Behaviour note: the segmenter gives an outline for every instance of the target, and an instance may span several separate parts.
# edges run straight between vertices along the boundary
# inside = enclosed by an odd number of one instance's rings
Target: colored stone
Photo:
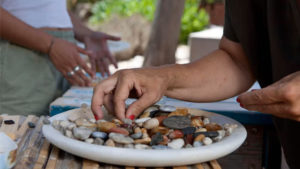
[[[150,119],[145,122],[144,121],[143,127],[147,129],[151,129],[157,127],[159,125],[159,121],[155,118],[151,118],[153,119]]]
[[[138,139],[134,140],[135,145],[136,144],[149,144],[151,142],[151,138],[147,137],[149,138],[147,138]]]
[[[176,111],[176,107],[169,105],[161,105],[160,107],[159,105],[159,110],[166,112],[171,112]]]
[[[187,136],[186,134],[184,138],[185,144],[192,144],[194,139],[193,134],[188,134]]]
[[[4,124],[9,125],[15,124],[16,123],[12,120],[4,120]]]
[[[73,133],[74,137],[80,140],[84,140],[88,138],[89,138],[90,134],[91,136],[92,130],[84,127],[80,127],[78,128],[73,128]]]
[[[163,141],[163,135],[162,134],[158,132],[157,134],[156,132],[156,134],[152,136],[150,144],[150,146],[159,144],[159,143]]]
[[[199,134],[196,138],[195,136],[194,142],[200,141],[201,143],[205,137],[205,135],[203,134]]]
[[[205,128],[200,128],[195,131],[196,132],[207,132],[207,129]]]
[[[103,145],[104,141],[103,139],[99,138],[95,138],[94,143],[95,144],[99,145]]]
[[[123,123],[126,124],[131,125],[133,121],[131,119],[125,118],[124,120],[123,118]]]
[[[188,114],[188,110],[186,109],[176,109],[178,110],[174,111],[168,115],[169,117],[172,116],[187,116]]]
[[[203,146],[203,143],[199,141],[195,141],[193,144],[193,147],[199,147]]]
[[[32,122],[28,122],[28,127],[31,128],[35,128],[37,126]]]
[[[43,124],[47,125],[51,124],[50,120],[48,118],[44,118],[43,120]]]
[[[169,138],[165,135],[163,135],[163,141],[159,143],[161,144],[159,145],[167,145],[169,141]]]
[[[161,115],[163,116],[156,116],[155,118],[159,121],[159,125],[162,125],[163,120],[167,118],[169,116],[165,115]]]
[[[140,118],[135,120],[135,123],[143,123],[148,120],[152,118],[149,117],[144,117],[146,118]]]
[[[148,145],[144,144],[137,144],[133,147],[135,147],[135,149],[148,149],[150,147]]]
[[[135,141],[131,138],[127,136],[122,135],[124,134],[114,133],[110,133],[109,136],[109,138],[113,140],[114,142],[122,144],[130,144],[134,142]]]
[[[104,144],[105,144],[105,146],[115,147],[115,144],[113,140],[112,139],[108,139]]]
[[[95,141],[94,140],[93,138],[89,138],[84,141],[87,143],[91,144]]]
[[[172,140],[169,144],[168,142],[168,147],[171,147],[173,149],[179,149],[183,147],[184,145],[184,140],[180,138],[178,139],[176,139]]]
[[[175,130],[169,134],[169,138],[173,139],[182,138],[184,137],[184,135],[182,131],[180,130]]]
[[[111,128],[108,132],[109,133],[118,133],[123,135],[128,136],[129,134],[128,130],[125,129],[120,127],[115,127]]]
[[[165,127],[160,126],[153,128],[151,131],[151,135],[158,133],[158,132],[162,134],[163,135],[167,134],[168,132],[169,134],[169,129]]]
[[[196,130],[196,128],[194,127],[188,127],[184,128],[181,130],[185,136],[186,135],[189,134],[193,134]]]
[[[215,131],[222,130],[222,127],[219,125],[215,123],[208,123],[210,124],[206,124],[205,127],[207,130],[208,131]]]
[[[212,139],[208,137],[205,137],[203,140],[203,144],[205,145],[209,145],[212,144]]]
[[[204,124],[202,120],[201,116],[195,116],[191,118],[191,125],[194,127],[202,127]]]
[[[191,122],[191,121],[188,117],[184,116],[172,116],[170,117],[169,117],[163,120],[163,125],[172,129],[182,129],[190,126]]]
[[[98,129],[103,132],[107,132],[112,128],[117,127],[115,123],[107,122],[99,122],[97,125]]]
[[[97,138],[106,139],[107,137],[107,133],[103,132],[96,131],[92,133],[92,137]]]
[[[216,131],[208,131],[206,132],[198,132],[194,133],[194,137],[196,137],[201,134],[205,135],[207,137],[216,137],[220,134]]]
[[[139,133],[135,133],[129,136],[134,139],[138,139],[142,138],[142,134],[143,135],[140,131]]]
[[[161,150],[170,149],[170,147],[163,145],[153,145],[152,148],[153,149]]]

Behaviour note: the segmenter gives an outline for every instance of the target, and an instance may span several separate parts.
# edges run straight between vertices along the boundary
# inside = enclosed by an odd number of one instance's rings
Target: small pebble
[[[176,107],[168,105],[161,105],[160,107],[159,105],[159,110],[166,112],[171,112],[176,111]]]
[[[72,129],[76,127],[76,124],[71,122],[70,122],[68,126],[66,128],[69,130],[74,130]]]
[[[31,128],[35,128],[37,126],[32,122],[28,122],[28,127]]]
[[[195,127],[202,127],[204,124],[200,116],[195,116],[191,118],[192,122],[192,126]]]
[[[170,149],[170,147],[163,145],[153,145],[152,148],[153,149],[161,150]]]
[[[188,110],[186,109],[177,109],[176,111],[172,112],[168,115],[169,117],[172,116],[187,116],[188,114]]]
[[[186,148],[192,148],[194,147],[190,144],[186,144],[185,147]]]
[[[87,128],[81,127],[77,128],[73,128],[73,133],[74,137],[80,140],[84,140],[88,138],[89,138],[90,134],[91,136],[92,130]]]
[[[65,136],[66,136],[70,138],[73,138],[73,134],[71,130],[65,130],[65,134],[64,132]]]
[[[151,118],[153,119],[150,119],[145,122],[144,121],[143,127],[147,129],[152,129],[158,126],[159,125],[159,121],[155,118]]]
[[[94,123],[96,123],[96,119],[92,119],[94,118],[90,119],[89,118],[89,122]]]
[[[184,137],[184,133],[180,130],[173,130],[175,131],[171,132],[170,131],[169,138],[173,139],[182,138]]]
[[[151,134],[155,134],[159,132],[160,133],[163,135],[165,135],[169,133],[169,129],[165,127],[159,126],[157,127],[156,127],[152,129],[151,130]]]
[[[210,124],[206,124],[205,127],[207,130],[208,131],[215,131],[222,130],[222,127],[219,125],[215,123],[208,123]]]
[[[87,143],[91,144],[95,141],[93,140],[95,139],[89,138],[84,141]]]
[[[163,137],[163,135],[162,134],[158,132],[157,134],[156,132],[156,134],[152,136],[150,144],[150,146],[159,144],[161,142],[164,140]]]
[[[173,149],[179,149],[183,147],[184,145],[184,140],[180,138],[178,139],[176,139],[172,140],[169,144],[168,142],[168,146],[172,148]]]
[[[149,117],[153,118],[154,117],[159,113],[162,111],[158,110],[153,110],[155,111],[151,111],[149,115]]]
[[[134,140],[134,143],[137,144],[149,144],[151,142],[151,138],[147,137],[147,138],[138,139]]]
[[[216,137],[212,139],[217,142],[222,140],[224,137],[226,133],[226,131],[224,130],[220,130],[216,131],[220,134]]]
[[[109,138],[113,140],[114,142],[122,144],[129,144],[134,143],[134,140],[131,138],[127,136],[122,135],[124,134],[114,133],[110,133],[109,136]]]
[[[209,131],[207,132],[198,132],[194,133],[194,137],[196,137],[201,134],[205,135],[207,137],[216,137],[220,134],[216,131]]]
[[[107,137],[107,133],[103,132],[96,131],[92,133],[92,137],[97,138],[106,139]]]
[[[61,127],[60,125],[60,121],[58,120],[54,120],[52,123],[53,128],[54,128],[60,131]]]
[[[183,128],[182,131],[184,135],[191,134],[193,134],[196,130],[196,128],[194,127],[185,127],[187,128]]]
[[[152,118],[149,117],[144,117],[146,118],[140,118],[135,120],[135,123],[143,123],[148,120]]]
[[[138,139],[142,138],[142,134],[143,136],[142,132],[138,132],[140,133],[135,133],[129,136],[134,139]]]
[[[204,141],[202,140],[206,137],[205,136],[204,134],[199,134],[196,138],[195,136],[194,142],[200,141],[198,142]]]
[[[113,140],[112,139],[108,139],[105,143],[105,146],[115,147],[115,144]]]
[[[70,124],[70,122],[68,121],[61,121],[60,124],[61,128],[65,129],[63,130],[67,129],[67,128]]]
[[[137,149],[147,149],[150,147],[148,145],[144,144],[135,144],[134,148]]]
[[[203,144],[205,145],[209,145],[212,144],[212,139],[208,137],[205,137],[203,140]]]
[[[191,121],[188,117],[184,116],[171,116],[163,120],[163,125],[172,129],[182,129],[188,127],[190,127]]]
[[[95,144],[99,145],[103,145],[104,141],[103,139],[99,138],[95,138],[94,143]]]
[[[134,144],[126,144],[125,143],[124,148],[128,148],[133,149],[135,148]]]
[[[200,128],[195,131],[196,132],[206,132],[208,130],[205,128]]]
[[[210,119],[206,117],[203,119],[203,124],[206,125],[210,123]]]
[[[15,124],[16,123],[12,120],[4,120],[4,124],[9,125]]]
[[[43,120],[43,124],[47,125],[51,124],[50,120],[48,118],[44,118]]]
[[[199,147],[203,146],[203,143],[199,141],[195,141],[193,144],[193,147]]]
[[[124,120],[123,118],[123,123],[130,125],[132,124],[132,120],[127,118],[125,118]]]

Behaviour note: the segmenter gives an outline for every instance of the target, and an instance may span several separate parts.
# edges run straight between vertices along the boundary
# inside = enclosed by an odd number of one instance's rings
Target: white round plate
[[[91,144],[66,137],[50,125],[43,125],[43,133],[47,140],[56,146],[65,151],[78,156],[96,161],[118,165],[151,167],[164,166],[173,166],[194,164],[220,158],[236,150],[244,141],[246,139],[247,133],[244,127],[238,122],[230,118],[217,114],[194,109],[189,109],[189,113],[197,115],[203,115],[210,118],[212,122],[215,122],[222,125],[226,123],[237,124],[238,126],[231,135],[226,137],[219,142],[214,143],[210,145],[194,148],[185,148],[177,150],[173,149],[162,150],[146,149],[145,150],[124,148],[111,147]],[[80,109],[74,109],[54,116],[50,118],[50,121],[57,120],[66,120],[69,114]]]

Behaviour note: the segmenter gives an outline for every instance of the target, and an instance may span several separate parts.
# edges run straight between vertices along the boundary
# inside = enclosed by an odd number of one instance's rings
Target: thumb
[[[106,34],[104,36],[106,40],[109,40],[118,41],[122,39],[119,37]]]
[[[129,106],[126,112],[126,118],[134,119],[135,118],[141,113],[148,107],[154,104],[157,101],[154,99],[150,99],[149,95],[145,94],[136,101]]]

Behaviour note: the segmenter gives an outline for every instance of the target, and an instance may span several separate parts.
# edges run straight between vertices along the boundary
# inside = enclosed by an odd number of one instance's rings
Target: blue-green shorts
[[[48,55],[22,47],[0,39],[0,114],[19,115],[26,115],[30,114],[39,115],[45,115],[49,114],[49,104],[69,88],[68,82],[64,79],[62,75],[55,67],[50,60]],[[64,39],[75,43],[74,34],[72,31],[48,31],[46,32],[56,37]]]

